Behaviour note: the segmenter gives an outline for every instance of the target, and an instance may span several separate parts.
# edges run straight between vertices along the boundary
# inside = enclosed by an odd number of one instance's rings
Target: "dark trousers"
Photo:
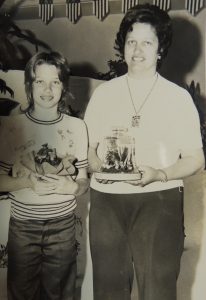
[[[23,221],[12,218],[10,220],[8,247],[8,300],[73,300],[75,292],[76,266],[76,243],[75,236],[74,215],[72,215],[62,218],[45,221],[28,220]]]
[[[140,194],[112,194],[102,193],[92,190],[91,191],[90,226],[90,241],[93,270],[94,300],[130,300],[133,280],[133,264],[136,273],[139,295],[139,300],[176,300],[176,282],[179,272],[184,240],[183,213],[183,192],[178,188],[170,190]]]

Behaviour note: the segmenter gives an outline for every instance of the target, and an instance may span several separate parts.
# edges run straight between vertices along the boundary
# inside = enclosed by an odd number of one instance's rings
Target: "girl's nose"
[[[52,84],[50,83],[45,82],[44,89],[46,91],[51,91],[52,89]]]

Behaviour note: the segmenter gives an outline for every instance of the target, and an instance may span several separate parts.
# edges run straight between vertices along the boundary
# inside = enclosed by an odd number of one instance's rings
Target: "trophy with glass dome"
[[[95,175],[96,179],[103,180],[109,180],[120,181],[127,180],[125,181],[132,180],[137,180],[141,178],[141,175],[136,165],[135,156],[135,142],[134,137],[128,135],[128,130],[124,128],[114,128],[112,132],[112,136],[108,136],[104,138],[103,155],[103,163],[100,172],[96,172]]]

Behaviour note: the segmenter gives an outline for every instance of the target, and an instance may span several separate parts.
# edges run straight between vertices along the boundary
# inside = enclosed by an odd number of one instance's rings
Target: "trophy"
[[[135,141],[134,137],[129,136],[127,129],[123,128],[114,128],[112,132],[112,136],[108,136],[104,138],[103,145],[104,143],[103,150],[103,163],[100,172],[96,172],[95,175],[96,179],[101,179],[118,181],[129,180],[137,180],[141,178],[141,175],[136,165],[135,156]]]
[[[32,151],[21,156],[14,164],[12,172],[13,177],[19,177],[23,176],[28,175],[32,172],[37,173],[40,175],[53,174],[65,176],[75,176],[79,173],[75,165],[77,159],[72,155],[68,154],[61,158],[57,155],[55,148],[51,148],[47,143],[44,143],[38,151]]]

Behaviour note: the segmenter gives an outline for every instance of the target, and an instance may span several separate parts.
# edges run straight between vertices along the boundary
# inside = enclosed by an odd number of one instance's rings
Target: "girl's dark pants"
[[[175,188],[169,190],[139,194],[109,194],[91,190],[90,227],[90,240],[93,270],[94,300],[130,300],[133,280],[133,265],[136,273],[139,294],[139,300],[176,300],[176,282],[180,268],[180,261],[183,249],[184,237],[183,214],[183,188]]]
[[[10,222],[8,245],[8,300],[73,300],[75,292],[76,268],[76,242],[75,237],[74,214],[71,215],[63,218],[49,220],[45,221],[29,220],[18,220],[11,217]]]

